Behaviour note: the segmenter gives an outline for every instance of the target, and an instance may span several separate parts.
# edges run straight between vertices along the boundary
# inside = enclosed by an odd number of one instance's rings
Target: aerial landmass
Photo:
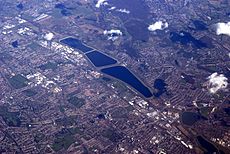
[[[229,89],[230,67],[230,0],[224,0],[62,0],[0,0],[0,7],[0,149],[0,153],[7,154],[30,154],[56,153],[89,154],[230,154],[230,93]]]

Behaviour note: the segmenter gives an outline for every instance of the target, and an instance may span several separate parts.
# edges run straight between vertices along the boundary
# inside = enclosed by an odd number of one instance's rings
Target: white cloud
[[[49,41],[53,39],[54,35],[54,34],[50,32],[46,34],[45,34],[44,38]]]
[[[118,37],[118,36],[122,36],[123,33],[119,30],[117,29],[112,29],[110,30],[106,30],[104,31],[104,35],[108,35],[108,40],[113,40],[113,41],[119,38]]]
[[[120,9],[116,10],[116,11],[128,14],[130,13],[130,11],[126,9]]]
[[[215,93],[220,90],[226,89],[228,85],[228,78],[226,78],[223,74],[219,74],[215,72],[216,73],[211,74],[208,78],[208,84],[209,92],[211,93]]]
[[[158,21],[154,23],[150,25],[149,25],[148,29],[149,31],[162,30],[168,27],[168,23],[166,22]]]
[[[221,22],[219,23],[217,23],[216,26],[216,34],[219,35],[223,34],[226,35],[230,36],[230,22],[225,23]]]
[[[94,5],[98,8],[100,8],[100,6],[104,5],[108,5],[108,4],[107,0],[98,0],[96,5]]]
[[[113,6],[114,7],[109,8],[109,10],[113,10],[117,8]]]

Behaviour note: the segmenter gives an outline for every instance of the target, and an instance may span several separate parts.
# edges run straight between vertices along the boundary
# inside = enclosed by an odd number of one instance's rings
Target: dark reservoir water
[[[103,73],[109,75],[122,81],[126,83],[132,87],[140,93],[147,98],[151,97],[152,95],[151,91],[144,85],[143,86],[142,82],[137,79],[126,67],[120,66],[116,66],[114,67],[106,68],[101,70],[102,72]]]
[[[207,141],[201,136],[198,136],[197,139],[200,144],[200,145],[207,151],[203,153],[208,154],[218,153],[218,149],[213,145]]]
[[[117,62],[115,59],[111,58],[104,54],[100,52],[96,51],[92,51],[92,52],[86,54],[86,55],[90,60],[96,67],[100,67],[109,65],[116,64]]]
[[[184,112],[184,114],[183,112],[181,116],[182,122],[182,123],[187,125],[191,126],[201,119],[201,117],[198,113],[192,112]]]
[[[70,37],[60,40],[60,42],[72,48],[80,50],[85,53],[86,52],[93,50],[92,48],[86,46],[79,40],[75,38]]]

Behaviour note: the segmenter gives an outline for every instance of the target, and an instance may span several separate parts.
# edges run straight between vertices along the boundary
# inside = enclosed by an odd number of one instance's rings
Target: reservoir
[[[103,73],[109,75],[122,81],[126,83],[132,87],[140,93],[147,98],[151,97],[152,95],[151,91],[140,81],[125,67],[121,66],[116,66],[107,68],[101,70],[102,72]]]
[[[69,37],[61,40],[60,41],[60,42],[72,48],[77,49],[85,53],[89,51],[93,50],[93,49],[89,47],[84,45],[81,41],[75,38]]]
[[[91,52],[86,54],[86,55],[89,59],[96,67],[100,67],[109,65],[116,64],[117,62],[116,60],[98,51],[93,51]]]

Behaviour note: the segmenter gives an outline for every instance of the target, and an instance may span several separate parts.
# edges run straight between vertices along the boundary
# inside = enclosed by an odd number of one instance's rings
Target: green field
[[[1,107],[0,108],[0,115],[8,126],[13,127],[20,127],[21,123],[21,120],[19,118],[19,113],[17,112],[9,112],[7,108],[8,107],[3,107],[5,106]]]
[[[8,80],[11,86],[15,88],[15,89],[19,89],[27,86],[29,81],[29,80],[20,74],[18,74],[12,77],[8,78]]]
[[[83,98],[79,98],[75,96],[71,96],[68,100],[69,103],[73,105],[77,108],[81,108],[84,104],[85,106],[85,100]]]
[[[61,150],[62,149],[68,150],[66,149],[70,148],[68,147],[77,141],[76,140],[74,137],[75,134],[82,134],[83,132],[78,128],[69,128],[67,129],[62,129],[62,131],[57,134],[56,133],[56,137],[52,146],[53,150],[56,151],[56,152]]]

